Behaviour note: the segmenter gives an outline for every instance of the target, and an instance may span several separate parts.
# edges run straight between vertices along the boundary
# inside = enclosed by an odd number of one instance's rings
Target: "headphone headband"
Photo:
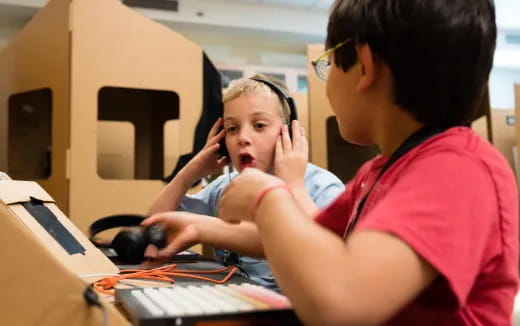
[[[91,242],[95,236],[101,232],[109,229],[117,227],[130,226],[139,226],[142,221],[144,220],[144,216],[140,215],[111,215],[113,216],[108,216],[97,220],[89,226],[89,237]]]
[[[256,77],[251,77],[250,79],[255,81],[260,82],[268,86],[278,97],[286,102],[290,110],[289,123],[290,124],[292,120],[298,120],[297,109],[294,100],[287,91],[272,81]]]

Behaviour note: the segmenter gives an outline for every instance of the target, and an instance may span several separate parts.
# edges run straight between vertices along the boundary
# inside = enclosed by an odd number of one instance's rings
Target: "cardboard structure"
[[[308,82],[309,98],[308,111],[309,109],[310,158],[311,162],[336,174],[343,182],[347,183],[355,174],[361,165],[369,159],[377,155],[378,151],[374,146],[360,146],[348,143],[342,139],[339,133],[338,125],[333,112],[326,97],[325,88],[326,83],[318,78],[311,63],[311,61],[323,53],[324,49],[323,44],[311,44],[307,46],[308,68]]]
[[[298,119],[301,124],[304,128],[308,138],[309,136],[309,122],[308,99],[308,93],[298,93],[296,92],[291,94],[295,102],[296,107],[298,112]]]
[[[3,294],[0,300],[0,311],[2,325],[102,325],[103,314],[99,308],[87,305],[82,294],[93,280],[81,277],[94,273],[118,273],[117,267],[105,257],[59,209],[50,195],[35,182],[19,181],[0,179],[0,218],[2,225],[0,240],[0,254],[4,263],[0,273]],[[100,301],[106,308],[110,325],[130,325],[119,311],[101,296]]]
[[[515,89],[515,111],[517,119],[520,117],[520,84],[516,84],[514,85]],[[517,151],[519,147],[520,149],[520,122],[519,124],[517,120],[516,125],[516,142],[515,140]],[[520,165],[518,157],[516,157],[515,160],[515,165],[517,176],[516,176],[519,181],[519,185],[520,183]]]
[[[311,153],[311,161],[316,164],[331,171],[337,175],[342,181],[347,182],[353,177],[361,165],[369,159],[378,154],[378,149],[374,146],[359,146],[345,142],[341,137],[338,130],[338,126],[332,110],[326,97],[325,89],[326,83],[318,78],[311,63],[312,60],[318,57],[324,52],[324,48],[322,44],[309,44],[307,48],[308,66],[309,102],[309,114]],[[478,108],[478,117],[486,115],[485,126],[486,132],[488,139],[492,140],[491,125],[491,114],[488,93]]]
[[[514,154],[516,143],[516,119],[514,109],[505,109],[495,108],[491,110],[491,131],[493,138],[493,144],[505,157],[513,169],[516,169],[514,161],[515,161]],[[488,128],[487,123],[488,121],[487,117],[482,117],[472,123],[472,128],[476,131],[483,137],[489,139]]]
[[[51,0],[0,53],[0,168],[16,179],[35,180],[45,188],[72,220],[83,232],[96,219],[107,215],[127,213],[144,213],[152,200],[164,185],[160,179],[172,171],[180,155],[191,152],[193,144],[193,134],[203,106],[203,52],[201,48],[170,29],[148,19],[116,0]]]

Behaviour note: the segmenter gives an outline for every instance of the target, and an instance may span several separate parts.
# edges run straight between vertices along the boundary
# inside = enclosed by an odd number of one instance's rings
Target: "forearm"
[[[263,244],[265,253],[277,282],[285,295],[287,295],[299,316],[305,324],[314,325],[325,324],[323,319],[328,310],[334,311],[334,307],[344,299],[335,295],[337,286],[343,282],[341,274],[347,272],[341,265],[343,253],[345,246],[342,240],[317,226],[300,211],[299,205],[291,199],[290,195],[282,190],[276,190],[267,194],[264,198],[256,213],[256,221]],[[329,268],[332,262],[335,268]]]
[[[320,210],[319,208],[312,199],[309,194],[305,187],[301,186],[302,187],[290,187],[293,193],[295,198],[305,215],[311,220]]]
[[[391,248],[387,261],[381,262],[381,255],[386,255],[384,247],[393,248],[393,243],[400,240],[391,239],[388,246],[384,242],[382,248],[378,248],[378,242],[358,241],[366,235],[354,234],[355,241],[346,243],[340,238],[306,218],[288,192],[281,189],[271,191],[265,196],[256,213],[256,222],[265,252],[276,280],[284,294],[288,296],[299,316],[306,325],[367,325],[383,323],[411,300],[427,281],[421,279],[407,278],[408,274],[388,274],[389,271],[406,270],[407,266],[401,266],[399,260],[393,257]],[[394,288],[384,289],[390,276],[395,283]],[[371,248],[376,248],[370,253]]]
[[[195,181],[197,177],[195,176],[185,167],[165,186],[154,200],[147,213],[148,216],[161,212],[176,210],[180,204],[181,201]]]
[[[218,248],[233,250],[243,255],[262,258],[264,255],[263,249],[256,225],[250,222],[242,222],[239,224],[232,224],[225,222],[218,218],[208,218],[208,222],[200,223],[198,226],[200,237],[200,242]]]

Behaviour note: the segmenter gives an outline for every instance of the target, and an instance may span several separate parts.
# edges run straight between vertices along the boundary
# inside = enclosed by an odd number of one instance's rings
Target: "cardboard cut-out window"
[[[10,95],[8,102],[8,168],[7,173],[14,178],[25,180],[36,180],[47,179],[51,176],[52,104],[52,91],[47,88]]]
[[[164,127],[166,122],[179,119],[179,96],[175,92],[158,90],[112,87],[103,87],[98,94],[98,121],[105,121],[130,122],[130,132],[112,132],[104,133],[104,140],[100,141],[100,130],[98,130],[98,175],[103,178],[108,179],[126,178],[135,179],[164,179]],[[103,155],[110,156],[106,151],[100,152],[100,144],[115,143],[122,144],[123,148],[116,148],[112,155],[121,158],[116,166],[127,166],[127,171],[133,171],[133,175],[113,173],[103,164]],[[133,157],[133,162],[128,159]],[[108,164],[111,160],[105,160]],[[133,148],[130,147],[133,141]],[[131,152],[127,153],[129,148]]]

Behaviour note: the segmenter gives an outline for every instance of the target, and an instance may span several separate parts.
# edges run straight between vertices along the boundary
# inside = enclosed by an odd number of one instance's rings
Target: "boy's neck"
[[[391,118],[387,119],[381,119],[381,126],[377,128],[379,132],[375,136],[375,141],[381,151],[381,155],[388,157],[392,155],[406,139],[421,128],[423,127],[423,124],[414,119],[407,113],[396,107],[394,111],[391,115]]]

